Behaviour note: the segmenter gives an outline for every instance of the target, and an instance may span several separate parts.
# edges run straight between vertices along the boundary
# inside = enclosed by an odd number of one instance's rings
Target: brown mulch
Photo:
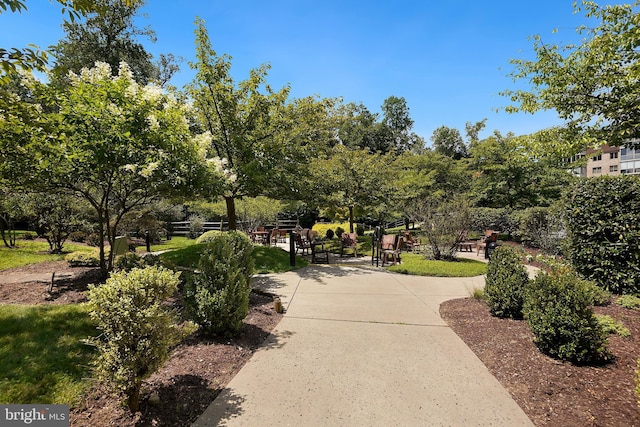
[[[640,412],[637,398],[634,392],[635,370],[640,351],[640,312],[623,308],[614,303],[604,307],[596,307],[594,311],[599,314],[608,314],[624,324],[631,331],[631,337],[610,336],[608,349],[614,356],[613,361],[602,366],[579,366],[553,359],[541,353],[534,344],[532,334],[524,321],[492,317],[486,304],[476,299],[467,298],[448,301],[441,305],[440,312],[442,317],[472,350],[510,393],[524,411],[537,426],[640,426]]]

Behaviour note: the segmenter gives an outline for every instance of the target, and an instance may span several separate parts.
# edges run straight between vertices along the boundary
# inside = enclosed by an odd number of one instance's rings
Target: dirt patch
[[[600,367],[578,366],[545,356],[538,350],[533,341],[533,336],[525,322],[492,317],[486,304],[474,299],[459,299],[443,303],[440,308],[441,316],[482,361],[490,371],[511,394],[523,410],[537,426],[640,426],[640,412],[634,390],[635,371],[637,360],[640,355],[640,312],[626,309],[614,304],[604,307],[596,307],[595,313],[608,314],[624,324],[631,331],[631,337],[610,336],[608,348],[615,357],[611,363]]]

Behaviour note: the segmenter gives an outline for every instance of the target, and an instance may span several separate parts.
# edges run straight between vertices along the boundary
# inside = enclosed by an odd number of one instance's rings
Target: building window
[[[610,155],[610,159],[614,159],[618,158],[618,152],[613,152],[609,153]]]
[[[602,172],[602,168],[600,167],[593,167],[592,170],[592,174],[601,174]]]
[[[609,170],[609,172],[617,172],[618,170],[618,165],[610,165]]]
[[[598,161],[602,160],[602,154],[598,154],[597,156],[593,156],[592,159],[594,161]]]

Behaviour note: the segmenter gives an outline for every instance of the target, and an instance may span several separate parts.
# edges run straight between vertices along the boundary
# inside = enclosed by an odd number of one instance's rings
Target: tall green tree
[[[133,73],[135,80],[143,84],[154,81],[160,84],[166,83],[178,68],[173,55],[161,55],[158,63],[153,63],[153,57],[138,39],[145,37],[154,43],[156,40],[155,32],[148,27],[139,30],[134,21],[145,1],[140,1],[133,5],[129,5],[120,0],[104,0],[101,8],[80,19],[63,23],[65,35],[52,49],[55,60],[52,72],[56,81],[64,81],[69,71],[79,73],[82,68],[92,68],[97,61],[108,63],[116,73],[121,62],[126,62]]]
[[[448,127],[443,125],[436,129],[430,139],[433,144],[432,146],[435,152],[456,160],[467,156],[467,147],[460,133],[457,129]]]
[[[419,150],[424,147],[424,140],[420,137],[411,131],[414,123],[410,116],[410,112],[408,106],[404,97],[391,96],[384,100],[382,107],[381,106],[383,115],[382,122],[389,130],[391,135],[391,143],[396,154],[400,154],[406,151]]]
[[[509,90],[502,92],[513,102],[506,110],[512,112],[526,111],[531,113],[541,110],[555,109],[565,122],[567,130],[582,137],[584,142],[591,145],[598,145],[605,142],[611,145],[628,145],[640,148],[640,49],[640,33],[638,29],[640,23],[639,2],[601,6],[591,1],[583,1],[575,4],[575,12],[597,23],[593,26],[584,25],[576,29],[582,40],[579,44],[558,45],[545,43],[540,35],[533,37],[533,46],[536,56],[535,60],[513,59],[514,71],[509,75],[516,81],[525,80],[532,86],[529,90]]]
[[[48,61],[49,52],[32,45],[25,48],[6,48],[0,47],[0,69],[6,74],[13,73],[19,69],[30,71],[35,69],[40,71],[44,71]],[[106,6],[103,1],[95,0],[56,0],[62,7],[62,13],[68,15],[68,19],[72,22],[76,19],[88,13],[103,10]],[[0,0],[0,14],[9,10],[14,13],[20,13],[27,10],[27,4],[26,0]],[[145,0],[122,0],[121,3],[134,8]]]
[[[318,205],[333,208],[347,208],[351,232],[353,232],[354,214],[357,208],[365,209],[369,208],[374,209],[386,203],[388,196],[393,192],[388,189],[395,183],[390,174],[390,155],[370,154],[368,150],[351,150],[341,145],[336,145],[325,160],[316,160],[311,166],[311,175],[315,183],[314,194]]]
[[[572,179],[571,174],[553,157],[536,157],[530,145],[531,137],[517,137],[512,134],[503,135],[496,130],[493,136],[480,141],[471,148],[470,168],[473,173],[472,188],[478,206],[493,207],[506,207],[518,209],[536,206],[547,206],[560,198],[562,190]]]
[[[113,246],[119,222],[128,211],[153,201],[160,193],[178,193],[190,189],[197,193],[206,185],[208,176],[204,163],[204,147],[200,147],[190,134],[186,106],[154,85],[140,85],[133,79],[133,74],[124,62],[115,77],[108,64],[98,63],[94,69],[84,69],[80,75],[71,74],[70,86],[59,88],[52,85],[42,88],[43,110],[52,112],[46,115],[49,132],[43,137],[33,138],[28,148],[35,160],[31,166],[32,174],[24,177],[25,185],[43,189],[61,190],[78,195],[91,204],[98,220],[98,228],[101,272],[106,275],[113,265],[113,251],[106,256],[104,240]]]
[[[282,156],[296,154],[287,148],[291,142],[283,129],[291,125],[290,116],[291,110],[287,108],[286,102],[290,87],[284,87],[276,92],[266,82],[269,65],[264,65],[250,71],[248,79],[236,83],[230,75],[231,57],[227,55],[219,56],[213,49],[203,21],[198,19],[196,23],[196,62],[190,65],[198,72],[189,87],[189,92],[210,144],[210,153],[218,167],[226,177],[222,192],[226,203],[229,229],[237,229],[236,199],[245,196],[256,196],[267,193],[282,177],[282,170],[276,166],[295,161]]]
[[[339,107],[337,113],[338,120],[337,129],[337,137],[340,142],[347,147],[354,149],[367,149],[371,153],[387,153],[393,148],[391,131],[389,127],[378,121],[378,114],[372,113],[362,104],[348,103]]]

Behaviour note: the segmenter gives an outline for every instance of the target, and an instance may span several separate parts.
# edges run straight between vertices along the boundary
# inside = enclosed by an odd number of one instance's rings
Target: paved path
[[[428,278],[393,274],[381,270],[339,266],[310,266],[295,272],[257,277],[254,284],[257,288],[280,295],[287,312],[264,346],[250,360],[197,421],[194,426],[428,426],[531,426],[531,422],[506,391],[480,361],[439,316],[439,304],[449,299],[469,296],[474,288],[483,286],[485,278]]]

